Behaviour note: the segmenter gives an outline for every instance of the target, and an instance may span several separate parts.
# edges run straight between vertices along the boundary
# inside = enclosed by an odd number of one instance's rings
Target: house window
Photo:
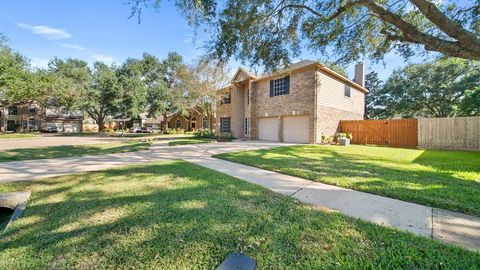
[[[18,115],[18,108],[13,106],[11,107],[9,107],[8,110],[8,114],[11,115]]]
[[[244,125],[244,134],[247,135],[248,135],[248,118],[245,118]]]
[[[203,123],[202,124],[204,129],[206,128],[210,128],[208,126],[208,118],[206,117],[204,117],[202,121]]]
[[[28,110],[29,114],[35,114],[37,112],[37,108],[36,107],[32,105],[33,106],[29,106]]]
[[[196,123],[194,122],[191,123],[191,128],[194,129],[196,128]]]
[[[250,104],[250,89],[247,89],[247,105]]]
[[[175,128],[178,129],[181,127],[181,122],[178,118],[175,123]]]
[[[222,105],[225,104],[230,104],[231,102],[231,94],[230,92],[226,94],[222,97],[221,103]]]
[[[350,97],[351,95],[351,89],[350,85],[345,85],[344,90],[344,96],[346,97]]]
[[[230,117],[226,118],[221,118],[220,125],[220,131],[223,133],[229,133],[230,131]]]
[[[276,96],[285,95],[289,94],[290,82],[290,76],[288,76],[274,80],[270,80],[270,97]]]

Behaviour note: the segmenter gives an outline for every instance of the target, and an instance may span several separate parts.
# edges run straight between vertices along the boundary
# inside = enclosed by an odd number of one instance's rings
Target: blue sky
[[[130,8],[121,0],[84,0],[80,1],[50,0],[2,0],[2,7],[0,11],[0,32],[6,35],[9,40],[9,46],[31,59],[33,65],[43,67],[54,57],[66,58],[70,57],[82,59],[91,62],[98,60],[108,63],[115,62],[120,63],[129,57],[138,58],[145,52],[151,53],[162,59],[172,50],[182,54],[187,63],[203,53],[201,46],[207,38],[202,32],[196,38],[193,31],[169,1],[164,1],[159,11],[145,10],[142,16],[142,21],[139,25],[136,18],[128,19]],[[385,57],[386,65],[367,63],[367,71],[376,70],[382,79],[386,79],[394,69],[405,65],[403,58],[390,54]],[[317,59],[321,57],[305,51],[300,59]],[[348,77],[353,77],[353,64],[347,68]],[[238,63],[231,61],[230,65],[232,69],[236,68]]]

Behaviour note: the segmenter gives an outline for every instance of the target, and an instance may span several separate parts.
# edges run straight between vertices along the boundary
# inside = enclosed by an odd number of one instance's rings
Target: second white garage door
[[[278,141],[279,139],[278,135],[279,127],[279,122],[278,118],[274,117],[276,118],[259,118],[259,139],[261,140],[274,141]]]
[[[283,142],[300,143],[309,143],[310,125],[309,116],[289,116],[283,118]]]

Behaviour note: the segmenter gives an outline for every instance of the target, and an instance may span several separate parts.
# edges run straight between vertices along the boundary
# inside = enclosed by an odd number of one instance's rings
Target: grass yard
[[[480,216],[480,152],[428,150],[406,149],[355,145],[347,147],[314,145],[301,145],[297,146],[275,148],[268,150],[262,150],[220,154],[215,157],[227,160],[299,177],[325,183],[431,206],[465,213]]]
[[[55,135],[55,136],[64,137],[122,137],[131,138],[146,137],[161,136],[164,134],[158,133],[132,133],[124,132],[123,134],[120,132],[107,132],[103,133],[93,132],[71,132],[67,133],[60,133]]]
[[[210,143],[215,141],[214,139],[204,138],[188,138],[186,139],[180,139],[171,141],[167,144],[170,146],[184,145],[193,144]]]
[[[37,133],[0,133],[0,139],[9,139],[26,138],[38,137],[41,135]]]
[[[19,149],[15,149],[0,151],[0,162],[7,162],[38,159],[59,158],[80,156],[93,155],[102,155],[116,153],[132,152],[137,151],[148,150],[150,146],[150,142],[127,142],[125,143],[95,144],[90,145],[62,146],[43,147]]]
[[[28,183],[0,184],[0,191],[31,190],[32,194],[23,217],[16,221],[0,238],[0,269],[115,269],[119,268],[140,269],[215,269],[230,251],[241,251],[256,259],[260,269],[400,269],[473,269],[480,264],[480,253],[476,253],[421,237],[346,217],[337,213],[328,212],[231,177],[184,161],[168,161],[40,180]]]

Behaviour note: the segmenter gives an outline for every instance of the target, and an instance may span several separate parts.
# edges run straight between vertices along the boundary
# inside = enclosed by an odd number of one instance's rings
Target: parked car
[[[129,129],[129,132],[132,133],[140,133],[141,132],[141,128],[139,127],[133,127]]]
[[[58,131],[58,129],[56,125],[50,124],[48,125],[44,128],[43,127],[42,132],[49,133],[57,133]]]

